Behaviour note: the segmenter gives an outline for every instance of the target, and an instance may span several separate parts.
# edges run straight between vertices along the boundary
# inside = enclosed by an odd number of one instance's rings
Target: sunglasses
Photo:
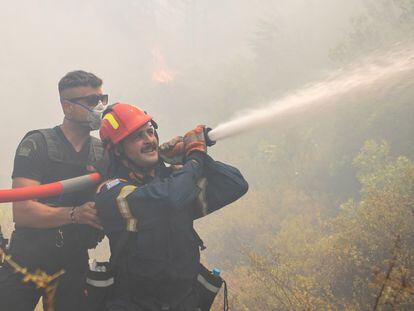
[[[83,106],[85,106],[83,104],[78,101],[82,101],[86,103],[88,107],[92,107],[92,108],[99,104],[101,102],[105,107],[108,103],[108,95],[106,94],[92,94],[90,95],[81,97],[69,98],[63,98],[63,100],[65,100],[69,102]]]

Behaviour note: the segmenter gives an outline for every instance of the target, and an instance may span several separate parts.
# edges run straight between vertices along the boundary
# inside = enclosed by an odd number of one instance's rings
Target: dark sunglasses
[[[100,103],[98,102],[102,102],[103,105],[107,105],[108,101],[108,95],[106,94],[92,94],[90,95],[81,97],[69,98],[64,98],[62,99],[73,103],[80,104],[79,101],[84,101],[88,106],[93,107],[94,107]]]

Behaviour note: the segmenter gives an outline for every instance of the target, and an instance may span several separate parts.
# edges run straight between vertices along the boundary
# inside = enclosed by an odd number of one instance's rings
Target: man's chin
[[[159,160],[158,155],[157,153],[156,155],[147,157],[146,158],[141,160],[142,164],[143,167],[149,169],[153,168],[157,165]]]

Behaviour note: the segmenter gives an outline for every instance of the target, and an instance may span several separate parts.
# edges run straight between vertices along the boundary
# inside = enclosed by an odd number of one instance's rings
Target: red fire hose
[[[4,189],[0,190],[0,203],[20,201],[32,199],[41,198],[59,195],[77,191],[82,189],[96,185],[100,180],[101,176],[97,173],[90,174],[52,183],[39,185],[35,186],[18,188],[12,189]]]

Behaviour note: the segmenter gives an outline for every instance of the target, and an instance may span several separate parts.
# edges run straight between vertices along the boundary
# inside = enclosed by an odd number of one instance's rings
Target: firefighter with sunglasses
[[[78,310],[84,296],[83,292],[88,266],[88,249],[94,248],[103,237],[101,224],[97,216],[94,200],[94,187],[77,192],[43,199],[13,202],[13,217],[16,227],[12,235],[9,250],[12,259],[31,273],[39,269],[51,275],[63,269],[65,273],[57,279],[58,284],[54,298],[54,310],[59,311],[67,310],[69,311]],[[12,176],[14,188],[50,183],[87,174],[103,161],[103,148],[100,140],[90,135],[91,131],[99,129],[101,115],[108,102],[108,96],[103,94],[102,80],[95,75],[84,71],[74,71],[66,74],[60,81],[58,85],[60,100],[64,116],[63,123],[53,128],[31,131],[24,136],[16,151]],[[4,265],[0,271],[0,310],[32,311],[44,293],[31,282],[23,282],[23,275],[14,272],[11,267]],[[44,310],[47,310],[46,299],[43,299]]]
[[[111,263],[115,271],[115,284],[105,310],[116,311],[183,311],[208,310],[211,303],[209,292],[217,288],[205,283],[205,278],[200,275],[205,269],[200,263],[200,249],[204,247],[202,241],[194,229],[193,221],[227,205],[241,197],[248,190],[248,184],[237,169],[229,165],[216,161],[207,155],[206,130],[205,126],[198,126],[181,137],[176,138],[160,146],[156,130],[157,126],[152,117],[133,105],[118,103],[104,111],[100,131],[100,137],[109,154],[109,179],[98,188],[96,199],[96,207],[105,232],[109,239],[111,251]],[[183,165],[181,169],[174,170],[165,162]]]

